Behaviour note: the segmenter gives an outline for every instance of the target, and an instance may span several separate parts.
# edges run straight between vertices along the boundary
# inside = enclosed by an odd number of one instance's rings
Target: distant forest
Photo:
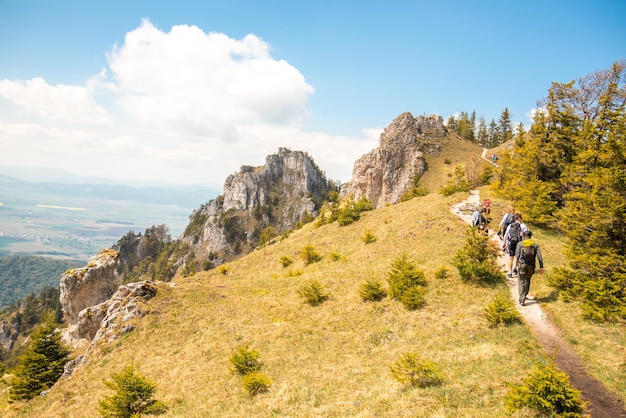
[[[12,305],[19,300],[24,300],[29,294],[39,294],[44,288],[49,287],[59,288],[60,276],[68,269],[83,266],[84,262],[73,260],[66,260],[54,259],[37,256],[2,256],[0,259],[0,308]]]

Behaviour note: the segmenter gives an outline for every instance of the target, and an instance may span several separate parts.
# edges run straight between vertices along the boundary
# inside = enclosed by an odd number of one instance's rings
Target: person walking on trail
[[[513,263],[517,244],[522,240],[522,231],[521,226],[522,218],[521,214],[517,213],[514,216],[514,222],[509,225],[504,233],[502,249],[509,257],[507,261],[509,271],[506,276],[511,279],[515,272],[513,267]]]
[[[515,263],[519,273],[518,280],[518,286],[519,296],[518,303],[523,306],[528,295],[532,275],[534,274],[536,265],[536,259],[539,263],[539,272],[541,275],[544,271],[544,264],[543,259],[539,245],[532,240],[532,233],[529,229],[523,232],[523,239],[517,244],[515,252]]]
[[[504,235],[509,225],[513,223],[515,219],[515,210],[512,206],[509,210],[503,217],[499,224],[498,235],[502,241],[504,239]]]

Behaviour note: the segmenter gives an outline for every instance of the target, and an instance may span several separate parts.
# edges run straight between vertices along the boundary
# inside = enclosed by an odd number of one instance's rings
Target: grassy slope
[[[111,345],[104,344],[90,362],[43,399],[35,399],[22,413],[50,416],[94,417],[98,398],[110,393],[102,379],[134,362],[138,370],[158,383],[158,397],[171,407],[167,416],[317,416],[334,417],[357,416],[491,416],[504,414],[503,399],[508,383],[519,379],[539,355],[535,341],[524,326],[489,329],[481,313],[496,291],[505,291],[504,284],[496,288],[478,288],[462,284],[454,272],[447,280],[435,280],[432,273],[441,266],[448,265],[453,254],[464,242],[465,225],[449,212],[449,206],[465,196],[446,198],[433,195],[367,213],[359,222],[342,228],[335,224],[317,228],[310,224],[279,243],[257,251],[229,265],[226,276],[215,270],[177,281],[176,288],[161,283],[158,296],[149,303],[150,314],[137,323],[137,329]],[[410,313],[397,302],[387,299],[379,303],[363,303],[358,296],[358,287],[367,276],[384,280],[392,260],[405,251],[425,272],[429,282],[426,308]],[[406,351],[416,351],[440,364],[447,382],[439,388],[407,390],[393,380],[387,367]],[[274,384],[269,392],[252,399],[241,389],[240,378],[229,372],[229,356],[234,346],[247,342],[259,351]],[[301,284],[312,277],[322,282],[333,296],[319,307],[306,306],[296,293]],[[322,261],[305,267],[297,252],[310,243],[324,255]],[[367,228],[379,239],[367,245],[359,239]],[[278,261],[284,254],[298,261],[285,270]],[[304,271],[304,275],[287,278],[289,269]],[[344,261],[330,261],[332,252],[346,256]]]
[[[435,280],[434,271],[450,262],[456,250],[464,244],[465,225],[448,211],[451,205],[465,198],[462,194],[446,198],[433,194],[365,214],[359,222],[342,228],[335,224],[316,228],[309,224],[283,241],[257,251],[228,265],[227,275],[213,271],[175,280],[176,287],[160,283],[158,296],[147,304],[149,314],[137,323],[137,329],[111,344],[103,344],[70,379],[61,381],[48,396],[10,407],[3,416],[97,417],[97,400],[112,393],[102,381],[132,363],[140,372],[158,384],[157,397],[171,407],[165,416],[205,417],[210,416],[288,416],[297,417],[394,416],[460,416],[483,417],[505,415],[503,399],[508,383],[519,382],[542,355],[528,329],[523,326],[489,329],[481,313],[496,292],[507,292],[503,284],[494,288],[478,288],[461,283],[453,267],[447,280]],[[545,275],[535,277],[531,293],[547,299],[543,306],[554,316],[596,375],[604,375],[606,384],[626,398],[624,363],[624,326],[580,323],[575,304],[564,304],[550,297]],[[426,307],[409,313],[397,302],[387,299],[378,303],[363,303],[358,296],[359,285],[368,277],[378,277],[383,283],[392,261],[404,251],[424,270],[429,281]],[[406,389],[392,379],[387,367],[406,351],[416,351],[440,364],[447,380],[441,387],[415,390]],[[234,347],[245,342],[260,352],[267,374],[275,381],[269,392],[250,399],[241,387],[240,378],[229,372],[229,357]],[[477,151],[470,146],[465,151],[456,147],[445,165],[442,158],[428,161],[431,175],[422,181],[433,193],[443,183],[435,173],[453,172],[454,166]],[[317,308],[304,304],[296,291],[306,280],[315,278],[324,284],[333,296]],[[563,259],[560,237],[537,230],[549,273]],[[320,262],[305,267],[297,252],[310,243],[325,256]],[[494,219],[497,223],[507,204],[484,189],[480,193],[494,202]],[[360,238],[367,229],[376,235],[378,241],[365,245]],[[286,254],[296,262],[284,269],[278,260]],[[330,253],[341,254],[346,259],[332,262]],[[299,270],[303,275],[289,276]]]

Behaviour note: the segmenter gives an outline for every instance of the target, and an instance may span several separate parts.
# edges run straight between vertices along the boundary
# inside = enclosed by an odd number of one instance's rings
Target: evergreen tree
[[[43,391],[51,387],[63,374],[64,366],[69,360],[70,351],[61,341],[61,336],[57,331],[53,313],[46,313],[39,327],[31,335],[32,341],[20,358],[20,363],[16,369],[10,390],[10,399],[15,400],[27,400],[33,398]]]
[[[484,148],[489,148],[488,137],[489,139],[487,127],[485,120],[483,116],[482,115],[479,119],[477,130],[477,143],[480,145]]]
[[[567,297],[583,300],[585,317],[601,320],[617,317],[626,318],[626,71],[626,62],[622,61],[614,64],[610,69],[597,72],[568,83],[553,83],[545,100],[526,137],[518,137],[512,152],[503,159],[500,188],[524,214],[527,221],[556,226],[565,233],[570,268],[556,270],[553,281]]]
[[[99,411],[102,417],[111,418],[128,418],[138,416],[142,414],[163,414],[166,410],[166,406],[160,401],[152,398],[156,390],[156,384],[150,381],[140,374],[136,372],[131,365],[120,372],[112,375],[112,381],[104,381],[108,388],[116,391],[115,395],[105,397],[99,401]]]
[[[563,178],[567,180],[567,187],[563,197],[566,202],[559,214],[560,224],[568,238],[568,255],[572,269],[560,271],[560,283],[569,296],[582,298],[585,303],[584,309],[586,317],[601,320],[617,317],[626,318],[626,107],[626,62],[614,63],[613,68],[579,80],[578,92],[572,92],[576,98],[595,91],[597,100],[579,107],[580,132],[574,139],[574,146],[577,151],[571,164],[565,168]]]
[[[502,143],[506,142],[513,138],[513,132],[511,120],[511,116],[508,108],[505,108],[500,117],[498,123],[500,136],[498,145]]]
[[[496,123],[494,119],[492,119],[489,124],[487,132],[487,148],[494,148],[502,143],[501,138],[500,127]]]

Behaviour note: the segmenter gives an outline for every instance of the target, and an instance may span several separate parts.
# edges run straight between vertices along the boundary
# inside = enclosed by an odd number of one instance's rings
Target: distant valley
[[[10,176],[0,174],[0,255],[18,254],[23,255],[42,255],[79,260],[86,260],[100,250],[111,246],[130,230],[141,232],[153,225],[166,224],[170,229],[171,236],[175,237],[182,232],[189,222],[188,216],[202,204],[217,196],[218,192],[202,186],[134,187],[121,185],[75,183],[39,182],[19,180]]]

